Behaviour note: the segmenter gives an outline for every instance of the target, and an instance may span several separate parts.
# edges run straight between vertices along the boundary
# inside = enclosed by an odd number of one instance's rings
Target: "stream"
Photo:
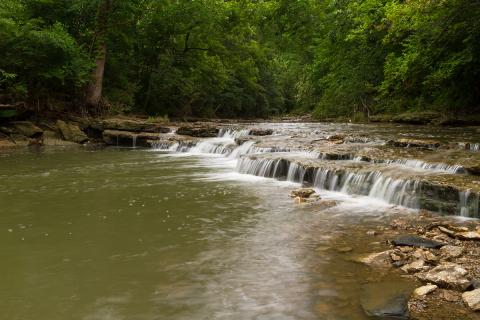
[[[367,162],[355,157],[332,160],[328,168],[310,164],[326,160],[322,150],[301,150],[295,148],[312,134],[327,137],[341,132],[369,137],[361,144],[384,145],[393,133],[388,127],[364,127],[311,124],[263,124],[275,133],[261,142],[251,140],[238,145],[235,141],[249,135],[247,129],[225,129],[215,138],[209,138],[189,147],[176,143],[149,149],[113,147],[103,149],[69,148],[23,149],[0,154],[0,228],[2,287],[0,291],[0,308],[4,319],[80,319],[84,320],[161,319],[183,320],[192,319],[367,319],[361,305],[365,299],[375,302],[382,300],[387,292],[410,292],[416,285],[394,274],[379,276],[367,267],[353,262],[353,256],[386,247],[365,234],[368,230],[384,224],[396,216],[415,215],[425,202],[423,194],[433,182],[460,179],[469,187],[478,181],[473,175],[462,173],[459,166],[439,160],[436,166],[410,160]],[[451,142],[470,141],[467,153],[474,159],[478,158],[477,131],[473,129],[445,129],[441,132],[413,129],[409,134]],[[336,201],[336,206],[326,208],[295,204],[288,194],[303,183],[313,185],[323,199]],[[442,208],[466,219],[478,216],[478,198],[467,188]],[[428,157],[442,156],[431,153]]]

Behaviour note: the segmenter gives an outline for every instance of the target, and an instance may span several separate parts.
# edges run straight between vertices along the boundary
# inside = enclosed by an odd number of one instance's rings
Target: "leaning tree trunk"
[[[95,57],[95,67],[92,72],[90,82],[87,88],[86,103],[88,107],[98,107],[102,98],[103,80],[106,60],[107,48],[106,42],[108,30],[108,21],[111,5],[111,0],[102,0],[97,14],[96,25],[95,40],[93,49]]]

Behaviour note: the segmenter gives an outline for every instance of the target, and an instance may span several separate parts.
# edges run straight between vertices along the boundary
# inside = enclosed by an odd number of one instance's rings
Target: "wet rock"
[[[436,267],[425,273],[417,274],[417,277],[421,280],[437,284],[438,286],[446,288],[450,288],[464,290],[469,286],[470,282],[466,277],[467,275],[467,271],[459,265],[452,263],[447,263]]]
[[[375,236],[379,233],[377,231],[371,230],[369,231],[367,231],[366,234],[370,236]]]
[[[443,257],[450,258],[457,258],[461,256],[464,252],[465,250],[463,247],[450,245],[446,245],[441,248],[440,251]]]
[[[249,134],[253,136],[266,136],[274,134],[272,129],[253,129],[251,130],[250,130]]]
[[[423,260],[417,260],[413,262],[405,265],[400,269],[406,273],[411,274],[427,270],[429,269],[429,267],[425,265],[425,261]]]
[[[480,289],[476,289],[476,290],[466,292],[462,294],[462,298],[466,305],[471,309],[475,311],[480,311]]]
[[[413,293],[413,297],[421,297],[426,295],[434,291],[438,288],[438,286],[430,284],[423,286],[415,289]]]
[[[401,138],[403,139],[392,140],[394,141],[389,141],[388,144],[396,147],[411,148],[417,148],[434,149],[440,147],[440,142],[433,140],[425,140],[411,139],[407,139]]]
[[[14,132],[25,136],[31,138],[37,138],[42,136],[44,131],[32,123],[28,121],[16,121],[10,123],[14,130]]]
[[[297,197],[304,198],[308,198],[316,193],[316,192],[314,189],[310,188],[301,188],[291,191],[290,196],[294,198]]]
[[[341,253],[347,253],[353,251],[353,249],[354,248],[350,247],[346,246],[348,247],[343,247],[337,248],[337,251]]]
[[[208,126],[182,126],[177,129],[176,133],[180,135],[185,135],[195,137],[217,137],[219,132],[219,129],[214,127]]]
[[[46,130],[45,132],[44,130],[43,140],[43,144],[46,146],[68,146],[77,145],[77,143],[69,141],[64,140],[60,133],[54,132],[55,131]]]
[[[306,199],[301,197],[295,197],[294,199],[294,203],[297,204],[306,203]]]
[[[170,128],[154,123],[144,120],[134,119],[110,118],[102,121],[90,124],[91,127],[102,131],[105,130],[115,130],[135,132],[167,133],[171,131]]]
[[[79,126],[75,124],[71,123],[67,123],[61,120],[58,120],[56,124],[61,134],[65,140],[77,143],[83,143],[89,140],[88,139],[88,138],[84,132],[80,130]]]
[[[408,298],[404,295],[399,295],[393,297],[380,305],[374,306],[369,306],[364,302],[362,300],[362,307],[366,315],[377,318],[382,319],[409,319],[408,306]]]
[[[377,253],[372,253],[362,257],[357,258],[356,261],[367,265],[372,267],[385,268],[390,268],[392,264],[392,261],[390,255],[392,252],[393,254],[393,250],[389,250]]]
[[[423,247],[426,248],[439,248],[443,246],[444,244],[439,242],[424,238],[414,235],[402,235],[392,240],[393,244],[397,246]]]

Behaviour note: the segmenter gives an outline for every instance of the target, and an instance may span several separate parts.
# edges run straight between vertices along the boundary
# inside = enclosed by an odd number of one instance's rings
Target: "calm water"
[[[330,194],[322,196],[340,199],[340,206],[326,210],[294,204],[288,194],[296,185],[234,173],[234,161],[218,156],[171,155],[147,150],[113,149],[94,151],[72,150],[22,151],[0,155],[0,272],[2,276],[0,295],[1,319],[85,319],[365,319],[359,301],[366,295],[412,287],[396,279],[381,279],[364,267],[351,262],[348,254],[338,252],[333,248],[348,245],[357,253],[378,249],[382,246],[365,237],[365,228],[383,222],[385,216],[397,213],[398,209],[370,200]]]

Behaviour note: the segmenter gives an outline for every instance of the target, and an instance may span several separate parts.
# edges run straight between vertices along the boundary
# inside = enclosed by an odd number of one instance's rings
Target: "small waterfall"
[[[137,135],[133,135],[132,140],[132,148],[136,148],[137,140]]]
[[[223,128],[219,130],[218,137],[221,138],[226,138],[234,140],[243,137],[248,136],[250,132],[248,129],[236,130],[228,128]]]
[[[286,180],[289,170],[289,165],[287,161],[280,159],[252,159],[244,157],[239,159],[236,167],[236,171],[243,174],[248,174],[257,176],[261,177],[274,178],[281,180]]]
[[[480,143],[469,143],[468,145],[468,149],[471,151],[477,152],[480,151]]]
[[[293,182],[297,182],[302,183],[304,180],[306,169],[302,166],[294,162],[291,162],[288,169],[287,177],[287,181]]]
[[[474,217],[478,218],[479,216],[479,196],[478,194],[474,194],[471,190],[466,190],[468,191],[459,192],[460,204],[459,203],[460,209],[460,215],[464,217]]]
[[[412,159],[406,159],[384,160],[372,160],[370,161],[361,156],[353,157],[353,161],[358,162],[364,162],[381,163],[397,165],[404,166],[410,168],[422,170],[453,174],[467,174],[466,169],[459,165],[450,165],[443,163],[428,163],[420,160]]]
[[[442,163],[427,163],[423,161],[419,160],[409,159],[398,159],[394,160],[388,160],[383,163],[390,164],[397,164],[416,169],[430,170],[433,171],[449,173],[453,174],[460,173],[465,173],[465,169],[459,165],[450,165]]]

